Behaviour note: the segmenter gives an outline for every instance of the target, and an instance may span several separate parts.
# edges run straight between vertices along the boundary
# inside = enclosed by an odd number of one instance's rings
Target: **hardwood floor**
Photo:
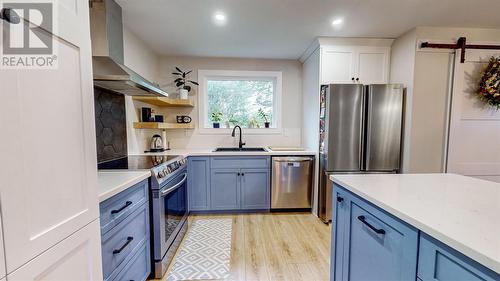
[[[316,217],[311,214],[299,213],[259,213],[257,214],[220,215],[200,215],[190,216],[189,222],[202,218],[232,218],[232,233],[231,270],[230,277],[226,280],[263,280],[303,280],[312,281],[329,280],[330,248],[330,227],[324,224]]]

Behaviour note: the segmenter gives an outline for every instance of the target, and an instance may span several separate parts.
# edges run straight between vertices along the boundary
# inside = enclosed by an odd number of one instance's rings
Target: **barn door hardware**
[[[466,49],[470,49],[493,50],[500,50],[500,45],[485,45],[467,44],[466,41],[466,37],[461,37],[457,40],[457,44],[444,44],[424,42],[421,43],[421,48],[428,48],[447,49],[451,49],[455,50],[460,49],[461,51],[461,55],[460,62],[463,63],[465,62],[465,57]]]

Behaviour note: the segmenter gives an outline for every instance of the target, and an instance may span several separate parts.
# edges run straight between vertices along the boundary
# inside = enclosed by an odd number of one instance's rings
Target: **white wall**
[[[259,135],[242,133],[247,146],[265,146],[269,145],[280,146],[301,146],[302,102],[302,64],[297,60],[244,59],[224,58],[178,57],[161,57],[159,65],[159,83],[172,97],[177,97],[177,91],[172,82],[175,78],[171,74],[177,66],[184,70],[193,70],[191,76],[192,80],[197,80],[198,69],[217,70],[239,70],[262,71],[281,71],[283,84],[282,91],[282,133],[276,134],[267,134]],[[192,130],[167,130],[167,138],[172,148],[182,149],[187,148],[213,148],[219,146],[233,146],[237,144],[237,140],[228,134],[201,134],[198,129],[198,117],[199,109],[197,88],[189,94],[195,104],[195,108],[161,108],[153,107],[158,114],[162,114],[167,122],[175,122],[175,115],[190,115],[195,123],[196,129]],[[139,132],[134,132],[129,140],[129,153],[138,153],[148,148],[150,136],[160,131],[148,130],[134,130]],[[136,107],[149,106],[138,102],[134,102]],[[138,118],[138,110],[134,118]]]
[[[450,80],[453,72],[451,65],[454,57],[446,52],[430,52],[417,52],[416,54],[413,96],[412,104],[413,108],[411,124],[410,159],[411,172],[418,173],[441,172],[445,172],[445,153],[447,138],[448,113],[447,109],[449,101],[448,99],[451,88]]]
[[[123,30],[124,34],[124,64],[148,80],[152,82],[158,81],[159,73],[159,66],[160,56],[158,55],[148,46],[124,26]],[[137,130],[133,128],[133,122],[139,121],[139,114],[130,96],[125,96],[126,115],[127,123],[127,140],[128,152],[131,153],[143,152],[145,149],[145,140],[151,135],[147,130]],[[140,150],[137,148],[141,146]]]
[[[125,65],[132,69],[139,74],[148,80],[152,82],[158,81],[159,69],[159,61],[160,57],[155,52],[133,33],[128,29],[124,26],[123,30],[124,50],[124,61]]]
[[[402,165],[402,171],[406,173],[409,171],[410,163],[410,138],[412,119],[412,106],[414,73],[415,61],[416,30],[412,29],[396,39],[391,47],[391,57],[390,74],[389,79],[390,83],[400,83],[405,85],[405,110],[404,123],[403,142]]]
[[[302,141],[303,146],[309,150],[317,151],[319,146],[319,103],[320,81],[320,48],[318,48],[304,61],[303,68],[303,85],[302,110],[303,114],[302,119],[302,126],[303,130]]]
[[[303,114],[302,119],[302,145],[307,149],[316,152],[316,156],[318,157],[319,141],[319,112],[320,72],[320,48],[318,47],[309,57],[305,59],[303,66],[303,85],[302,110]],[[317,214],[318,203],[318,173],[314,172],[313,197],[313,202],[312,206],[313,214]],[[315,163],[315,171],[318,171],[319,163],[319,158]]]

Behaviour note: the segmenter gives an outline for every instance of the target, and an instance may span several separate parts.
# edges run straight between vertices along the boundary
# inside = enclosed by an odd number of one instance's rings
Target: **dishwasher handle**
[[[313,158],[311,157],[273,157],[272,160],[274,162],[306,162],[313,161]]]

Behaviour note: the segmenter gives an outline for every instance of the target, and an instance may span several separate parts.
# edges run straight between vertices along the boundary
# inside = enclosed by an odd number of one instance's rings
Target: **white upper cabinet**
[[[390,50],[390,47],[374,47],[352,46],[321,46],[321,84],[342,83],[382,84],[388,82]]]
[[[28,69],[0,70],[0,85],[2,85],[2,109],[0,113],[1,136],[0,141],[0,192],[7,273],[12,272],[98,218],[97,180],[93,90],[90,33],[88,1],[57,1],[58,16],[55,23],[58,29],[53,38],[54,48],[57,52],[58,67],[52,70]],[[74,279],[83,279],[73,274]]]
[[[322,49],[321,60],[321,76],[322,84],[341,83],[351,83],[352,79],[355,75],[355,60],[356,54],[352,48],[340,47],[326,47]]]
[[[388,78],[390,63],[389,65],[390,53],[390,47],[358,47],[356,53],[357,57],[356,60],[356,72],[355,79],[359,79],[358,83],[367,84],[379,84],[388,83]]]

